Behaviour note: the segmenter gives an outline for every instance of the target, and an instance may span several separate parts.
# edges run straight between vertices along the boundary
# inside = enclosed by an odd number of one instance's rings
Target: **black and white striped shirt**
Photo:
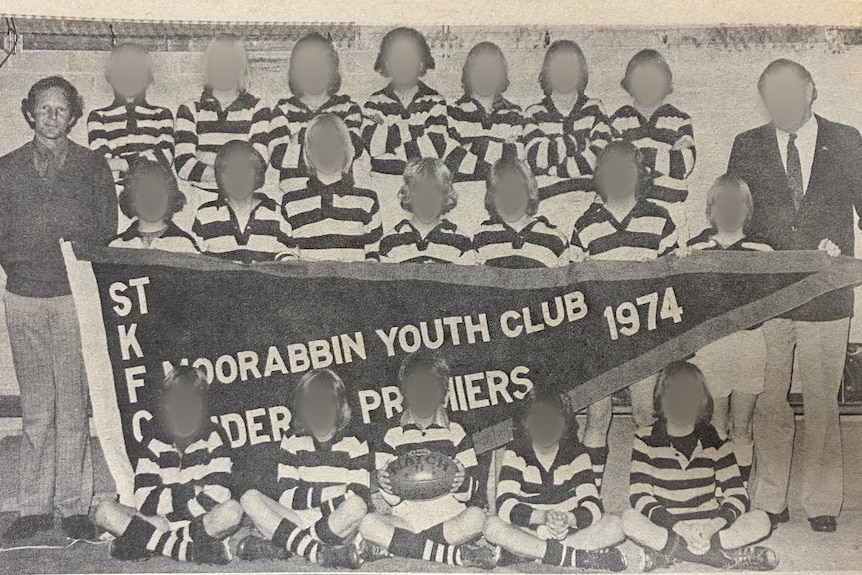
[[[170,167],[174,160],[174,119],[170,109],[149,104],[143,96],[129,102],[118,97],[111,105],[92,111],[88,116],[87,127],[89,147],[105,156],[109,160],[120,159],[128,161],[141,157],[161,162]],[[125,177],[126,170],[112,169],[115,183],[120,184]]]
[[[134,220],[130,226],[123,232],[119,234],[109,243],[109,247],[113,247],[137,249],[153,249],[181,253],[199,253],[197,242],[193,236],[180,228],[172,221],[168,221],[165,230],[157,237],[153,238],[148,246],[139,229],[139,220]]]
[[[534,510],[572,512],[577,520],[576,529],[583,529],[597,522],[601,517],[603,510],[589,454],[575,439],[559,446],[556,456],[548,470],[538,460],[532,445],[525,441],[516,441],[504,452],[497,488],[496,502],[498,515],[504,520],[514,525],[525,527],[536,527],[529,521]]]
[[[462,258],[470,250],[471,244],[470,238],[458,232],[457,226],[446,219],[442,219],[438,224],[423,237],[422,235],[410,221],[405,219],[395,226],[394,230],[381,240],[380,249],[381,261],[389,263],[465,263]]]
[[[767,252],[773,251],[773,248],[766,242],[757,238],[747,236],[728,246],[724,246],[714,239],[717,230],[709,228],[703,231],[689,241],[688,247],[694,250],[721,251],[721,250],[732,251]]]
[[[645,199],[640,199],[622,221],[617,220],[600,199],[593,203],[584,215],[579,218],[575,225],[571,242],[571,261],[581,261],[586,259],[626,261],[639,261],[652,260],[667,254],[678,246],[676,228],[667,210]]]
[[[571,111],[566,116],[557,109],[550,95],[546,96],[542,101],[526,109],[527,126],[525,130],[525,144],[527,161],[537,178],[541,203],[538,212],[567,230],[583,210],[594,197],[592,177],[598,157],[611,138],[611,131],[602,102],[580,94]]]
[[[518,231],[500,218],[494,217],[484,222],[476,231],[472,240],[472,259],[475,264],[506,268],[521,269],[566,266],[569,262],[567,239],[563,234],[543,217],[529,217],[529,222]]]
[[[355,149],[355,160],[367,153],[361,135],[363,118],[360,106],[345,95],[333,95],[318,109],[312,110],[297,96],[280,100],[273,110],[269,128],[269,139],[270,161],[273,167],[280,172],[280,188],[283,193],[299,190],[305,187],[308,175],[303,152],[306,128],[311,120],[320,114],[332,114],[342,119],[350,131]]]
[[[252,210],[245,228],[240,230],[240,224],[233,209],[223,196],[204,203],[198,208],[193,226],[193,231],[203,252],[217,257],[246,263],[279,260],[296,256],[296,247],[291,235],[291,227],[282,214],[282,210],[275,201],[262,193],[256,192],[253,196],[257,203]]]
[[[377,195],[373,191],[354,187],[343,180],[327,185],[312,177],[307,180],[307,186],[303,189],[286,193],[282,201],[283,213],[291,228],[295,245],[299,248],[299,255],[302,259],[343,261],[350,262],[379,259],[379,243],[382,236],[382,226]]]
[[[721,439],[712,424],[699,424],[695,429],[697,443],[690,458],[674,448],[664,422],[660,420],[657,424],[639,429],[634,440],[630,478],[630,502],[633,508],[658,525],[670,529],[677,522],[687,520],[722,518],[730,525],[741,515],[750,509],[750,501],[737,464],[731,441]]]
[[[183,104],[178,108],[175,127],[176,151],[175,165],[178,176],[200,189],[217,192],[214,167],[215,158],[221,146],[232,140],[250,141],[265,160],[268,156],[268,139],[270,111],[259,99],[247,92],[243,92],[224,109],[209,89],[205,89],[200,99]]]
[[[203,515],[219,504],[229,500],[232,496],[230,490],[232,466],[229,443],[222,429],[210,423],[197,440],[193,442],[181,453],[175,446],[156,438],[144,440],[145,450],[137,462],[134,475],[134,494],[137,508],[143,515],[164,517],[170,521],[190,520]]]
[[[286,507],[294,510],[317,508],[351,491],[367,500],[370,495],[370,473],[373,468],[373,461],[367,441],[358,437],[351,432],[342,430],[327,442],[319,442],[311,434],[301,433],[285,436],[282,440],[279,454],[278,475],[279,502]]]
[[[650,169],[653,182],[648,197],[661,202],[670,203],[684,202],[688,195],[688,178],[695,166],[696,154],[691,117],[670,104],[662,104],[648,119],[631,105],[623,106],[612,115],[610,122],[614,137],[631,142],[641,150],[645,165]]]

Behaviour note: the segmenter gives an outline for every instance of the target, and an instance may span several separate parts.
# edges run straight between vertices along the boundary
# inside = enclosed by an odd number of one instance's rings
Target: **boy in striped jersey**
[[[579,44],[569,40],[559,40],[552,43],[546,52],[538,82],[546,98],[526,109],[527,125],[524,136],[527,160],[538,180],[541,201],[539,213],[567,232],[594,198],[592,175],[598,156],[612,136],[602,102],[584,95],[589,79],[587,62]]]
[[[93,111],[88,115],[87,128],[89,147],[106,156],[119,194],[122,190],[123,182],[130,168],[130,163],[139,158],[162,162],[169,167],[174,163],[174,117],[169,109],[150,104],[146,99],[146,91],[154,81],[152,60],[146,49],[140,45],[130,43],[117,45],[112,51],[106,67],[105,76],[114,93],[114,100],[111,105]]]
[[[503,95],[509,84],[507,61],[501,49],[493,42],[480,42],[471,49],[466,58],[462,71],[461,82],[464,95],[448,108],[449,122],[449,135],[478,159],[475,170],[470,173],[458,173],[455,185],[460,197],[458,205],[453,209],[450,219],[468,233],[472,233],[483,219],[482,198],[484,194],[484,186],[490,166],[503,157],[521,159],[525,158],[523,142],[525,119],[520,107],[506,100]]]
[[[219,151],[214,162],[215,173],[219,192],[218,198],[204,203],[198,208],[193,226],[193,233],[197,237],[202,252],[221,258],[246,263],[280,260],[296,257],[297,253],[291,234],[291,229],[276,201],[259,191],[264,184],[266,163],[251,143],[238,140],[226,143]]]
[[[451,173],[442,161],[436,158],[422,158],[409,161],[403,176],[404,183],[399,191],[399,199],[403,209],[412,214],[412,218],[402,220],[381,242],[381,261],[389,263],[463,263],[463,255],[470,250],[471,239],[459,232],[456,225],[444,217],[458,204],[458,197],[453,185]]]
[[[309,124],[305,135],[304,164],[309,175],[306,186],[302,189],[285,193],[282,202],[284,216],[291,228],[294,243],[298,247],[300,258],[313,261],[325,260],[354,262],[379,259],[379,244],[382,234],[379,203],[376,192],[358,187],[353,182],[354,149],[351,135],[345,122],[336,115],[327,113],[315,117]]]
[[[640,151],[630,142],[614,141],[607,145],[600,157],[596,167],[595,180],[598,198],[575,224],[570,249],[573,263],[589,259],[619,261],[649,261],[670,253],[677,245],[676,227],[665,209],[646,200],[645,196],[649,185],[648,172],[643,164]],[[607,436],[612,417],[612,400],[609,396],[590,405],[587,410],[587,420],[583,440],[591,456],[597,478],[597,484],[601,487],[608,454]],[[652,397],[655,378],[651,376],[630,386],[633,419],[639,427],[653,422]]]
[[[435,157],[444,159],[453,172],[473,173],[476,169],[477,158],[451,138],[448,131],[449,122],[445,97],[419,80],[427,71],[435,68],[435,62],[428,44],[423,35],[415,29],[401,27],[389,31],[384,37],[373,69],[391,81],[387,86],[373,94],[363,107],[364,122],[362,136],[370,155],[374,188],[379,191],[383,222],[386,229],[391,229],[403,216],[397,197],[407,160],[420,157]]]
[[[122,560],[142,560],[158,554],[180,561],[193,561],[197,563],[226,564],[231,558],[224,540],[238,528],[242,515],[241,505],[231,498],[231,476],[232,466],[229,443],[222,429],[208,419],[207,382],[198,370],[189,366],[179,366],[165,377],[162,394],[161,430],[146,434],[135,469],[134,489],[136,508],[131,508],[114,501],[102,502],[95,512],[95,522],[116,537],[111,546],[111,557]]]
[[[476,231],[473,237],[471,256],[475,264],[518,269],[566,266],[569,262],[567,239],[546,219],[535,215],[539,207],[539,193],[536,181],[525,162],[515,159],[503,158],[494,164],[488,179],[485,200],[485,207],[490,217]]]
[[[341,80],[339,69],[339,56],[330,40],[314,31],[298,40],[291,51],[288,75],[288,85],[293,96],[279,101],[272,111],[269,127],[269,145],[271,165],[280,172],[280,191],[284,193],[304,189],[309,175],[304,153],[305,135],[309,122],[315,117],[322,114],[333,114],[344,120],[350,132],[355,154],[354,159],[360,169],[355,169],[355,177],[364,184],[370,170],[370,162],[361,137],[362,115],[360,106],[346,95],[340,94]]]
[[[520,420],[519,432],[502,457],[496,500],[497,515],[488,518],[484,530],[485,538],[517,558],[538,560],[547,565],[607,570],[617,572],[626,569],[626,557],[614,546],[625,539],[618,518],[603,513],[589,455],[578,441],[575,418],[562,396],[551,391],[534,388]]]
[[[367,442],[350,429],[351,411],[347,401],[345,385],[339,376],[331,370],[321,369],[308,372],[298,381],[294,395],[294,433],[282,439],[278,472],[278,492],[273,499],[254,489],[247,491],[241,498],[243,508],[266,539],[248,535],[239,544],[236,554],[243,559],[284,558],[296,554],[322,566],[358,568],[359,564],[357,549],[353,544],[343,545],[356,534],[370,502],[370,473],[372,461]]]
[[[241,140],[250,142],[264,159],[268,154],[268,139],[270,111],[259,99],[248,92],[249,72],[248,58],[244,42],[233,34],[220,34],[209,43],[205,57],[206,84],[200,99],[183,104],[178,108],[175,127],[176,151],[175,167],[179,177],[189,182],[198,189],[217,194],[218,190],[214,164],[216,156],[222,146],[231,140]]]
[[[118,235],[109,243],[109,247],[140,249],[156,249],[175,252],[200,253],[194,237],[178,227],[172,220],[173,216],[184,208],[186,199],[179,189],[172,170],[165,164],[145,159],[138,159],[132,164],[125,181],[125,186],[119,197],[119,206],[122,213],[133,221],[125,231]]]
[[[423,350],[408,355],[403,361],[399,371],[399,385],[406,405],[398,425],[388,430],[380,443],[375,462],[378,473],[378,482],[383,499],[392,507],[392,514],[371,513],[362,520],[360,532],[366,542],[363,556],[372,558],[377,546],[397,556],[462,566],[471,566],[489,569],[496,565],[496,559],[489,548],[469,544],[480,537],[485,518],[481,508],[469,505],[478,492],[478,482],[473,475],[477,462],[471,439],[459,424],[449,420],[444,404],[449,384],[449,368],[444,358],[433,351]],[[429,501],[402,500],[393,493],[387,466],[399,457],[417,449],[425,449],[442,453],[452,458],[458,468],[450,493]]]
[[[672,71],[663,56],[655,50],[645,49],[637,53],[628,63],[621,86],[633,98],[633,103],[620,108],[611,117],[610,122],[614,137],[631,142],[640,149],[646,165],[650,171],[652,183],[647,198],[670,211],[683,244],[688,240],[688,229],[684,203],[688,195],[688,178],[695,166],[696,152],[691,116],[664,101],[673,92]]]
[[[630,499],[632,507],[623,514],[623,527],[627,536],[644,548],[645,558],[644,571],[666,567],[679,562],[694,562],[718,568],[756,571],[773,569],[779,561],[771,548],[751,545],[769,536],[771,528],[767,514],[760,510],[750,510],[750,503],[730,442],[721,439],[710,421],[712,402],[703,375],[697,367],[687,362],[674,362],[661,371],[655,390],[655,404],[658,420],[655,424],[639,429],[634,440],[630,480]]]
[[[748,482],[753,460],[753,416],[757,398],[764,388],[766,364],[766,343],[761,325],[737,332],[701,348],[692,361],[705,373],[707,385],[716,405],[711,420],[722,439],[730,436],[743,480]],[[715,181],[708,192],[706,214],[711,226],[692,239],[688,246],[690,250],[725,251],[772,252],[772,248],[764,242],[746,235],[744,230],[753,215],[753,201],[748,185],[737,177],[725,173]]]

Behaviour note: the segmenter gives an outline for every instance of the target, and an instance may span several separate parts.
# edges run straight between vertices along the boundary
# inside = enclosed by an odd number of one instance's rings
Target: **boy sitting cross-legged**
[[[123,560],[142,560],[154,555],[162,555],[180,561],[193,561],[197,563],[226,564],[230,559],[229,551],[223,540],[236,530],[242,517],[241,505],[231,498],[230,484],[232,465],[228,442],[222,429],[208,419],[207,382],[196,368],[181,365],[167,375],[164,381],[162,395],[162,414],[164,435],[154,434],[143,441],[144,453],[139,457],[135,470],[134,488],[136,508],[128,507],[112,501],[101,503],[95,513],[96,523],[117,537],[111,545],[111,557]]]
[[[515,557],[541,561],[549,565],[622,572],[626,567],[625,556],[614,546],[625,539],[619,519],[610,515],[604,515],[589,454],[577,439],[574,416],[563,397],[551,391],[534,388],[520,421],[520,431],[504,454],[497,489],[497,515],[488,518],[484,530],[486,539]]]
[[[481,508],[469,505],[478,491],[478,481],[471,475],[477,463],[471,439],[458,423],[450,421],[444,407],[449,379],[449,367],[444,358],[435,352],[423,350],[408,355],[402,363],[399,372],[399,383],[406,404],[400,423],[386,432],[376,456],[379,486],[383,497],[392,508],[392,514],[371,513],[362,520],[360,532],[364,540],[362,554],[366,561],[375,558],[376,546],[394,555],[453,565],[492,568],[497,564],[491,549],[469,544],[481,537],[485,516]],[[445,454],[453,459],[458,469],[450,493],[428,501],[401,500],[394,492],[387,466],[399,457],[417,449],[426,449]]]

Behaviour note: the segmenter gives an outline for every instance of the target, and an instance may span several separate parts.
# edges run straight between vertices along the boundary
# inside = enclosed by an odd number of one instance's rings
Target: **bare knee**
[[[256,510],[259,506],[261,504],[263,495],[258,490],[250,489],[243,494],[240,499],[240,503],[242,508],[245,512],[250,514]]]
[[[610,514],[604,514],[597,525],[607,540],[621,541],[625,538],[625,534],[621,518],[616,515]]]
[[[347,497],[340,507],[349,517],[358,519],[366,515],[368,511],[368,506],[363,498],[354,495]]]
[[[495,545],[501,545],[505,539],[508,528],[508,524],[499,517],[495,515],[487,518],[483,528],[483,534],[487,541]]]
[[[625,534],[629,535],[637,531],[637,526],[642,522],[642,515],[634,509],[627,509],[622,513],[621,520],[621,526]]]
[[[363,537],[372,541],[377,539],[376,536],[386,524],[380,515],[376,513],[372,513],[364,516],[361,521],[359,527],[359,531]]]
[[[475,530],[477,533],[481,533],[486,519],[484,511],[477,507],[468,507],[461,513],[460,517],[466,527],[471,530]]]
[[[242,519],[244,511],[240,503],[233,499],[231,499],[218,505],[214,511],[218,511],[220,521],[227,525],[238,525]]]
[[[758,540],[767,537],[771,531],[771,522],[766,512],[758,508],[747,513],[750,519],[751,525],[750,531],[758,536]]]
[[[102,501],[96,508],[94,514],[94,522],[101,527],[105,528],[109,526],[112,517],[122,512],[122,506],[118,503],[114,501]]]

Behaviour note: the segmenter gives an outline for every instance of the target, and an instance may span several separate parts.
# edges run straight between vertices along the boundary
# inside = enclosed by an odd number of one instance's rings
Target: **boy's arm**
[[[164,127],[161,128],[158,141],[156,148],[161,154],[163,159],[169,167],[173,165],[174,161],[175,151],[174,122],[174,118],[172,113],[169,109],[165,108],[160,115],[160,121],[164,122]]]
[[[374,466],[378,473],[385,470],[389,464],[397,459],[397,455],[393,446],[387,441],[388,432],[379,445],[378,451],[375,452],[374,459]],[[390,506],[394,507],[402,501],[401,498],[396,495],[388,493],[380,488],[380,493],[383,498]]]
[[[525,129],[525,145],[528,164],[536,174],[546,174],[553,169],[558,177],[571,178],[592,175],[598,156],[611,139],[611,129],[601,104],[596,102],[582,110],[582,117],[574,123],[572,133],[566,133],[556,136],[545,134],[534,121],[528,119]]]
[[[145,516],[165,515],[172,510],[173,497],[170,489],[164,485],[159,466],[148,450],[146,455],[139,457],[135,468],[134,481],[134,497],[137,510]]]
[[[192,516],[197,517],[205,514],[218,505],[231,499],[231,482],[232,462],[230,454],[230,449],[220,430],[214,430],[211,434],[209,440],[213,445],[209,454],[209,459],[206,464],[205,473],[195,484],[191,496],[186,503],[188,509]]]
[[[716,481],[716,496],[720,503],[719,509],[715,516],[726,521],[728,526],[735,522],[741,515],[750,509],[750,500],[737,464],[731,442],[725,440],[717,450],[715,467]]]
[[[670,253],[679,246],[679,235],[675,225],[672,219],[668,217],[665,222],[665,225],[662,232],[662,236],[659,243],[658,252],[658,257],[661,257]]]
[[[654,494],[654,485],[653,467],[647,452],[647,446],[640,437],[636,436],[634,442],[630,478],[630,503],[632,508],[644,515],[654,523],[671,530],[678,520],[668,509],[660,504]]]
[[[475,475],[478,470],[478,463],[471,436],[464,433],[463,429],[459,426],[462,436],[455,444],[456,452],[455,459],[465,468],[465,475],[463,483],[460,487],[453,495],[456,499],[465,503],[469,503],[479,491],[479,482]]]
[[[196,154],[199,141],[197,133],[196,119],[188,105],[182,103],[177,111],[174,131],[176,155],[175,166],[178,177],[193,183],[215,183],[214,167],[198,160]]]
[[[277,211],[279,218],[279,229],[277,239],[281,247],[280,251],[276,255],[275,259],[279,261],[297,258],[299,254],[296,243],[292,236],[292,227],[282,206]]]
[[[374,193],[374,200],[371,212],[363,226],[363,242],[366,260],[380,261],[380,244],[383,234],[382,222],[378,197]]]
[[[121,172],[128,170],[128,163],[126,159],[114,155],[113,150],[110,149],[107,137],[107,132],[100,116],[96,111],[92,111],[88,116],[86,127],[88,136],[88,143],[91,150],[103,155],[106,159],[112,171]]]
[[[545,512],[521,501],[523,494],[521,487],[523,480],[523,475],[521,467],[518,463],[523,461],[514,452],[507,450],[504,455],[500,473],[497,484],[496,504],[498,516],[505,521],[517,526],[526,527],[543,524],[545,520]]]
[[[262,100],[258,102],[253,110],[251,124],[249,129],[248,140],[260,154],[264,161],[268,162],[269,156],[269,144],[270,122],[272,113],[270,108],[264,105]]]
[[[277,105],[272,109],[268,127],[268,151],[270,163],[277,171],[285,167],[284,162],[288,148],[290,144],[291,136],[288,119],[281,106]]]
[[[596,483],[595,475],[589,455],[585,452],[576,457],[571,466],[572,474],[566,481],[568,497],[560,506],[574,515],[574,525],[569,525],[578,530],[583,529],[598,522],[604,512]]]

